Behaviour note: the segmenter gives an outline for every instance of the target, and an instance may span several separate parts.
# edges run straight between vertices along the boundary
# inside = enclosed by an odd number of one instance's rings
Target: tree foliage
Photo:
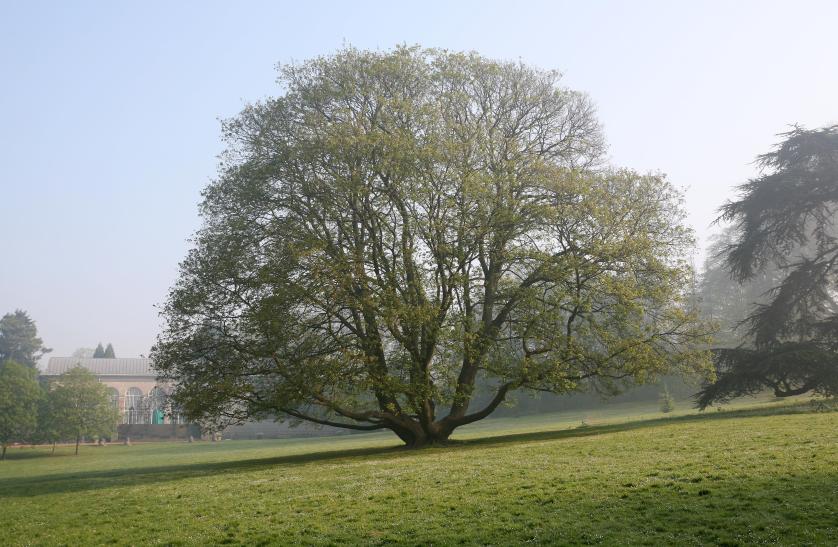
[[[8,445],[14,442],[21,442],[29,439],[36,429],[37,423],[38,407],[42,394],[36,375],[31,366],[24,365],[8,359],[0,365],[0,447],[2,451],[0,459],[4,459]]]
[[[5,314],[0,321],[0,363],[9,360],[37,369],[39,359],[45,354],[52,350],[45,347],[42,340],[38,335],[35,323],[24,310],[15,310],[15,312]]]
[[[716,348],[734,348],[746,342],[748,334],[746,321],[752,312],[754,305],[768,303],[771,291],[782,279],[782,270],[774,264],[769,264],[751,278],[740,282],[734,279],[726,262],[727,252],[737,237],[735,226],[727,226],[713,237],[708,248],[698,287],[699,304],[703,318],[718,324],[718,329],[712,340]]]
[[[746,320],[749,344],[717,351],[718,380],[700,392],[697,399],[700,407],[770,388],[778,396],[789,396],[813,391],[828,394],[838,394],[838,306],[835,299],[838,280],[838,242],[835,212],[838,205],[838,125],[814,130],[795,127],[773,151],[757,158],[764,174],[739,186],[739,198],[723,206],[721,219],[734,223],[739,237],[727,248],[726,263],[735,278],[744,283],[772,269],[781,274],[779,282],[769,291],[767,301],[756,304]]]
[[[100,341],[95,349],[93,353],[93,358],[104,358],[105,356],[105,350]]]
[[[71,355],[71,357],[78,358],[82,359],[93,358],[95,352],[94,348],[81,347],[76,349]]]
[[[351,49],[281,70],[283,96],[250,106],[223,127],[229,146],[218,177],[205,191],[201,209],[204,222],[162,313],[167,324],[151,354],[158,372],[177,386],[172,396],[189,417],[206,421],[220,416],[233,421],[271,414],[360,430],[390,429],[412,447],[446,440],[454,428],[486,417],[516,388],[560,392],[648,379],[675,366],[700,370],[706,363],[704,328],[686,306],[683,291],[692,281],[685,255],[693,240],[684,226],[679,193],[661,176],[599,168],[604,144],[591,104],[584,95],[559,86],[559,75],[519,64],[490,61],[477,55],[401,47],[381,54]],[[483,407],[472,409],[476,381],[492,386],[493,394]]]
[[[105,349],[103,357],[106,358],[116,358],[115,352],[113,347],[111,343],[108,343],[107,347]]]
[[[118,411],[111,403],[107,386],[99,382],[95,375],[83,367],[77,366],[64,373],[55,379],[50,387],[49,398],[49,416],[46,422],[53,431],[53,435],[58,438],[74,439],[76,444],[75,451],[77,455],[81,438],[97,436],[112,436],[118,420]]]
[[[661,412],[665,413],[669,413],[675,410],[675,401],[673,397],[669,391],[668,386],[664,382],[662,391],[660,397],[660,408]]]
[[[39,401],[37,419],[37,428],[33,437],[33,441],[38,444],[45,443],[49,443],[53,445],[53,453],[57,442],[69,438],[64,430],[64,422],[60,410],[57,406],[53,392],[49,389],[49,385],[47,381],[41,386],[44,388],[42,396]]]

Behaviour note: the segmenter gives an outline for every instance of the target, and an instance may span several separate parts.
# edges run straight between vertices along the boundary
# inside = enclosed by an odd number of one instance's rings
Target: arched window
[[[113,388],[108,388],[109,397],[110,401],[113,407],[118,410],[119,408],[119,393],[117,389]]]
[[[163,389],[156,385],[151,391],[149,395],[150,424],[160,424],[164,423],[165,412],[166,408],[166,395]]]
[[[172,424],[182,424],[186,423],[185,419],[181,413],[180,408],[173,404],[170,408],[170,419]]]
[[[138,388],[132,387],[127,390],[125,398],[125,410],[128,424],[140,423],[141,411],[142,391]]]

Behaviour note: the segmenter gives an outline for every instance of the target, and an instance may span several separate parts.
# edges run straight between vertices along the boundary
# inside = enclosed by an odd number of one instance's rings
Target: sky
[[[161,326],[156,306],[163,302],[200,221],[197,211],[201,191],[214,176],[222,147],[219,120],[233,116],[247,104],[277,94],[275,65],[328,54],[346,45],[383,51],[401,43],[477,52],[563,72],[563,85],[587,93],[597,106],[613,165],[664,173],[686,192],[686,206],[700,245],[695,257],[699,265],[717,208],[733,194],[731,188],[756,174],[752,158],[767,151],[793,123],[813,128],[838,122],[838,1],[582,2],[489,1],[217,2],[49,2],[0,0],[0,314],[19,308],[28,311],[53,356],[70,355],[76,348],[111,342],[121,358],[147,354]]]

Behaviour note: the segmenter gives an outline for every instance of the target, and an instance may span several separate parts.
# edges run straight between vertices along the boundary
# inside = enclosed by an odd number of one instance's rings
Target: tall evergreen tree
[[[108,343],[103,356],[105,358],[115,358],[115,352],[113,347],[111,343]]]
[[[0,319],[0,363],[9,360],[37,369],[37,364],[40,358],[51,350],[43,345],[43,341],[38,335],[35,323],[25,311],[19,309],[12,313],[8,313]]]
[[[105,356],[105,350],[102,345],[100,341],[93,353],[93,358],[104,358]]]
[[[739,236],[727,249],[726,264],[735,278],[745,283],[772,268],[782,271],[782,279],[770,292],[768,301],[755,306],[747,319],[748,343],[739,347],[719,349],[716,353],[717,380],[703,388],[696,398],[700,407],[769,389],[781,397],[813,392],[829,395],[838,393],[838,256],[838,227],[835,220],[838,203],[838,129],[838,125],[814,130],[795,127],[773,151],[758,158],[763,174],[739,187],[739,198],[723,206],[721,219],[734,223]]]

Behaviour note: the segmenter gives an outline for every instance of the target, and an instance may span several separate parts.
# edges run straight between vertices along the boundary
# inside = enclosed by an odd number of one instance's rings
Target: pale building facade
[[[90,358],[53,357],[48,360],[47,371],[43,376],[52,378],[60,375],[77,366],[81,366],[95,375],[100,382],[108,386],[112,403],[120,412],[121,424],[177,424],[184,423],[177,413],[172,413],[166,400],[171,387],[158,381],[149,358]]]

